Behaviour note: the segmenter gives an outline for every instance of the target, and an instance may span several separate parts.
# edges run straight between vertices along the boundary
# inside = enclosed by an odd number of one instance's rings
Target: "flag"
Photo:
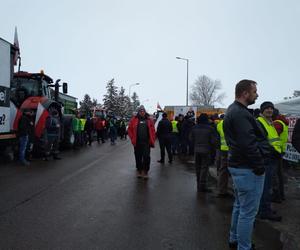
[[[18,129],[18,127],[19,121],[22,115],[22,112],[17,108],[13,102],[10,102],[10,129],[13,130],[17,131]]]
[[[20,53],[19,42],[18,40],[17,27],[15,27],[14,40],[15,52],[14,57],[13,61],[14,59],[14,65],[17,65],[17,63]]]
[[[38,106],[36,114],[35,125],[35,134],[37,137],[41,137],[43,131],[45,127],[47,117],[49,116],[49,112],[45,109],[41,103],[39,103]]]
[[[159,103],[157,101],[157,110],[162,110],[162,109]]]

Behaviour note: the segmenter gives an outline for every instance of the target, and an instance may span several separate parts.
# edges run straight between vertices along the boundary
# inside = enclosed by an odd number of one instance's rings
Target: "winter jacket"
[[[211,124],[205,123],[200,123],[202,124],[198,124],[193,127],[189,136],[189,138],[194,144],[194,152],[197,153],[205,153],[203,154],[210,153],[217,145],[217,136],[216,132],[212,126],[209,125]]]
[[[159,139],[163,137],[171,137],[172,130],[173,130],[171,122],[166,118],[164,118],[160,121],[159,121],[157,129],[157,134],[156,132],[158,139]]]
[[[228,108],[224,120],[224,128],[225,138],[227,143],[229,147],[228,160],[228,164],[230,167],[243,168],[248,168],[253,169],[264,168],[264,158],[270,154],[270,146],[268,141],[258,123],[250,111],[243,105],[237,101],[234,101]]]
[[[139,116],[137,115],[130,120],[128,128],[128,135],[130,138],[133,145],[134,146],[138,145],[137,144],[137,131],[140,120]],[[146,118],[145,118],[147,125],[149,136],[149,145],[152,147],[154,147],[156,135],[155,137],[155,130],[153,121],[146,114]]]

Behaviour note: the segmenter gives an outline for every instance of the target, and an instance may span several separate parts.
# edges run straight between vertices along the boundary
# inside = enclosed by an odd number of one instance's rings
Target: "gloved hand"
[[[254,169],[253,168],[253,173],[258,176],[260,176],[264,174],[265,172],[265,168],[263,167],[258,167]]]

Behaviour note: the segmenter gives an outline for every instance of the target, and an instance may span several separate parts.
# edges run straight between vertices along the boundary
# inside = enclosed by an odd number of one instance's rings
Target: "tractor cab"
[[[21,106],[27,98],[32,97],[45,97],[49,99],[52,99],[49,86],[53,81],[50,77],[41,73],[40,73],[19,72],[14,74],[14,76],[13,80],[11,84],[11,99],[15,104],[17,107],[21,107]]]

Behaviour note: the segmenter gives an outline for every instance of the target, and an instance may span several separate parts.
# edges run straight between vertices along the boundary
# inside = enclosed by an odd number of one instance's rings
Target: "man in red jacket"
[[[129,123],[128,130],[128,134],[134,147],[134,149],[137,171],[137,177],[147,179],[148,177],[148,172],[150,168],[150,147],[154,147],[155,139],[155,132],[153,120],[149,118],[149,114],[146,113],[144,106],[140,106],[137,115],[132,118]]]

